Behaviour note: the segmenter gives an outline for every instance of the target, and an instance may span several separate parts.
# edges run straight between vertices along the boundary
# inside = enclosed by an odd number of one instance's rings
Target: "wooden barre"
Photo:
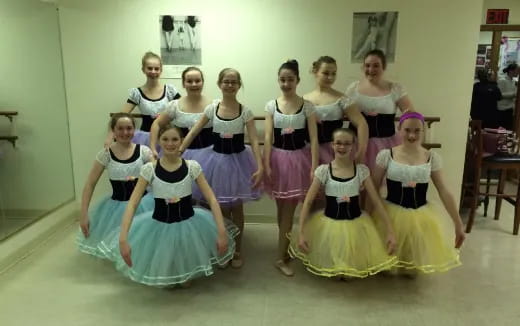
[[[13,147],[15,147],[15,143],[18,138],[18,136],[0,136],[0,140],[5,140],[11,143]]]
[[[3,116],[7,117],[10,121],[11,123],[13,120],[13,116],[17,116],[18,115],[18,111],[0,111],[0,116]]]

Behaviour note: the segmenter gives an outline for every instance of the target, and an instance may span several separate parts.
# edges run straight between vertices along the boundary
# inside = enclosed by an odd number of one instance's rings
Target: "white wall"
[[[406,86],[417,109],[428,115],[440,116],[443,121],[435,126],[435,141],[441,142],[448,184],[457,196],[460,188],[464,155],[466,129],[469,112],[474,60],[482,12],[482,0],[442,0],[429,2],[406,0],[349,1],[331,0],[326,2],[315,0],[262,1],[258,0],[242,1],[237,0],[176,2],[163,0],[151,2],[138,1],[98,0],[87,1],[71,0],[61,2],[60,12],[71,131],[76,189],[81,189],[95,154],[102,145],[108,113],[119,110],[126,98],[128,88],[142,84],[144,79],[140,71],[140,58],[147,49],[159,52],[158,18],[160,14],[198,15],[202,20],[202,60],[207,82],[206,94],[212,97],[219,96],[215,84],[218,71],[227,66],[235,67],[243,74],[245,88],[240,95],[242,101],[260,115],[266,101],[278,95],[276,72],[280,64],[288,58],[296,58],[300,61],[302,78],[300,93],[305,93],[313,88],[313,79],[308,72],[312,61],[321,55],[332,55],[339,62],[339,78],[335,87],[341,90],[361,76],[360,64],[350,64],[349,53],[353,12],[372,11],[399,11],[396,62],[388,67],[387,78],[399,81]],[[172,80],[173,85],[180,86],[178,80]],[[272,208],[262,205],[259,210]]]
[[[6,108],[20,111],[12,131],[19,136],[15,150],[8,142],[0,141],[0,150],[4,153],[0,159],[0,209],[49,210],[73,198],[74,191],[66,106],[57,12],[55,6],[36,0],[0,0],[0,39],[2,43],[0,54],[0,111]],[[12,127],[6,118],[0,116],[0,134],[8,133]]]

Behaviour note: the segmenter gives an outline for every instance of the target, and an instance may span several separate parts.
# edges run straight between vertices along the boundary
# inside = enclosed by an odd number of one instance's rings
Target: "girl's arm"
[[[112,130],[109,128],[105,141],[104,146],[107,150],[112,143],[114,138]],[[133,112],[131,111],[135,108],[136,104],[126,102],[128,103],[125,103],[121,111],[121,112],[128,113]]]
[[[148,181],[141,176],[140,176],[136,185],[132,193],[125,210],[122,220],[119,242],[120,250],[121,255],[127,265],[130,267],[132,266],[131,253],[131,249],[127,241],[128,233],[131,226],[132,222],[135,212],[148,185]]]
[[[353,123],[357,130],[357,141],[358,149],[356,155],[356,161],[364,164],[366,151],[368,143],[369,134],[368,127],[366,120],[360,112],[356,104],[352,104],[344,110],[346,116],[352,124]]]
[[[269,113],[265,115],[264,145],[264,167],[268,181],[271,177],[271,173],[270,160],[273,140],[273,127],[274,129],[273,116]]]
[[[318,166],[319,160],[319,147],[317,133],[317,120],[315,112],[312,112],[307,118],[309,135],[311,146],[311,156],[312,160],[311,171],[311,175],[310,173],[311,180],[314,180],[314,172]]]
[[[402,96],[396,103],[399,108],[403,114],[404,113],[410,111],[415,111],[415,109],[408,95],[404,95],[406,96]]]
[[[316,177],[314,177],[313,181],[307,193],[300,213],[299,228],[299,246],[302,251],[307,252],[309,251],[309,246],[305,238],[304,233],[304,225],[309,216],[312,205],[320,189],[321,185],[320,180]]]
[[[202,115],[200,119],[198,121],[189,132],[184,139],[184,140],[181,145],[180,150],[181,154],[185,149],[189,147],[194,139],[201,131],[204,127],[209,121],[209,119],[206,115]]]
[[[83,189],[81,207],[80,227],[85,237],[89,237],[89,223],[88,210],[93,193],[99,179],[103,172],[105,167],[97,161],[95,161],[91,169],[88,177]]]
[[[386,229],[386,245],[388,254],[392,254],[394,252],[396,244],[396,240],[389,216],[384,208],[382,201],[370,177],[368,177],[364,180],[363,184],[366,191],[375,211],[376,215],[383,219]]]
[[[203,173],[200,173],[198,177],[196,178],[196,182],[199,188],[210,207],[211,211],[216,223],[218,232],[217,249],[220,255],[224,254],[227,250],[228,242],[228,238],[226,233],[226,229],[224,223],[224,219],[218,202],[216,198]]]
[[[151,149],[155,159],[158,159],[158,154],[156,149],[157,147],[158,138],[158,134],[160,129],[166,126],[170,123],[171,119],[167,113],[161,113],[158,117],[152,124],[150,131],[150,149]]]
[[[454,224],[455,228],[455,248],[460,248],[463,243],[465,239],[465,234],[463,230],[463,224],[460,216],[457,210],[456,203],[452,193],[448,190],[446,186],[440,169],[431,172],[431,178],[439,194],[439,196],[446,210],[450,216]]]
[[[253,182],[253,188],[258,187],[262,179],[263,175],[263,164],[260,149],[258,142],[258,138],[254,118],[246,122],[246,126],[249,140],[256,160],[257,166],[257,170],[252,176]]]

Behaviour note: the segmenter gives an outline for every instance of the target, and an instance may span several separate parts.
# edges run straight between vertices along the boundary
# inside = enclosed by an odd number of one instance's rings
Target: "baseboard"
[[[11,236],[0,243],[0,274],[2,274],[19,261],[25,258],[43,242],[50,237],[56,232],[73,223],[76,221],[79,209],[77,202],[73,200],[58,209],[50,213],[19,232]]]
[[[3,215],[7,217],[23,217],[38,218],[43,215],[50,211],[51,210],[33,209],[6,209],[2,211]]]

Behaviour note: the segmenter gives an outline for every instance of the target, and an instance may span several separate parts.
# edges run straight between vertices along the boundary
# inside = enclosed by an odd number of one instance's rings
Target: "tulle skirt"
[[[396,253],[398,260],[397,267],[417,270],[424,273],[443,272],[461,265],[458,250],[454,248],[455,244],[455,238],[452,223],[450,217],[437,213],[432,204],[427,204],[417,209],[405,208],[389,202],[385,202],[385,207],[393,226],[397,242]],[[382,232],[384,227],[380,219],[376,219],[378,227]]]
[[[289,254],[293,257],[300,259],[309,271],[314,274],[327,277],[343,276],[363,278],[391,268],[397,263],[396,256],[388,256],[384,243],[377,230],[371,217],[363,213],[360,217],[353,220],[337,220],[329,218],[321,212],[313,216],[304,227],[305,238],[309,246],[309,253],[304,253],[298,246],[298,232],[294,231],[290,239]]]
[[[239,153],[226,154],[215,152],[212,147],[200,149],[196,156],[203,160],[204,164],[202,167],[206,178],[214,193],[218,202],[222,205],[232,205],[253,200],[258,200],[261,196],[261,186],[254,190],[252,176],[257,171],[257,165],[253,154],[250,147],[246,145],[246,149]],[[194,199],[205,202],[205,199],[199,189],[194,189],[193,194]]]
[[[135,130],[134,135],[132,141],[133,143],[138,144],[146,145],[146,146],[150,147],[150,133],[145,131],[139,130]]]
[[[207,149],[211,149],[211,145],[210,147],[195,149],[186,149],[183,154],[182,157],[187,160],[193,160],[197,162],[201,165],[202,171],[206,176],[206,171],[208,171],[210,167],[210,160]],[[200,199],[202,195],[200,191],[196,182],[194,182],[192,186],[192,192],[197,193],[197,197]]]
[[[374,171],[376,165],[375,161],[378,153],[383,149],[386,149],[394,147],[400,144],[401,142],[400,136],[396,134],[390,137],[383,137],[381,138],[377,137],[373,137],[369,138],[365,158],[365,164],[369,167],[370,171]],[[355,147],[354,154],[356,151],[357,147]]]
[[[310,177],[311,167],[311,156],[309,148],[304,148],[296,150],[285,150],[272,147],[270,160],[271,174],[271,179],[264,178],[264,182],[266,191],[269,196],[275,199],[303,201],[311,183]]]
[[[196,278],[213,275],[214,271],[214,265],[225,265],[233,256],[235,249],[234,237],[239,233],[238,228],[230,222],[226,220],[226,232],[228,240],[228,248],[224,254],[219,255],[216,247],[218,235],[217,227],[211,212],[203,208],[195,207],[193,216],[186,220],[170,224],[161,222],[152,218],[153,212],[147,212],[137,216],[128,234],[128,242],[131,249],[132,268],[127,265],[120,254],[119,245],[119,229],[114,232],[101,242],[100,249],[105,255],[115,263],[116,269],[132,280],[139,283],[152,286],[167,286],[182,283]]]
[[[108,196],[97,203],[89,213],[89,235],[86,239],[80,229],[77,234],[76,241],[80,251],[89,254],[102,258],[106,258],[103,253],[99,250],[98,246],[102,240],[106,238],[109,234],[120,227],[123,215],[127,205],[128,201],[117,201]],[[150,194],[146,194],[141,200],[139,205],[136,211],[136,215],[146,212],[154,211],[154,197]]]
[[[323,143],[319,145],[319,164],[327,164],[331,162],[334,158],[334,152],[332,148],[332,146],[330,142],[326,143]]]

